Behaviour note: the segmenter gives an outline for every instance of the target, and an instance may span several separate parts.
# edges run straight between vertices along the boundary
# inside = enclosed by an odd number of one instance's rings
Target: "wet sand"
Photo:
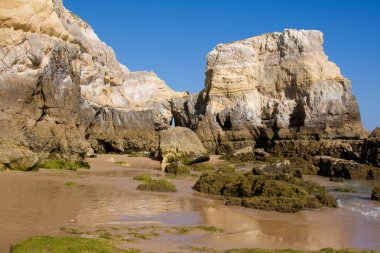
[[[218,249],[239,248],[275,248],[318,249],[329,247],[380,250],[380,218],[368,215],[345,208],[327,208],[303,211],[293,214],[285,214],[249,209],[241,207],[226,207],[221,201],[209,199],[190,190],[197,178],[193,177],[178,178],[171,181],[178,187],[178,193],[163,193],[141,192],[135,190],[138,182],[132,179],[136,175],[149,174],[155,177],[163,177],[159,162],[150,159],[113,155],[100,155],[96,158],[89,160],[92,169],[78,171],[42,170],[38,172],[0,172],[0,252],[8,252],[10,245],[16,241],[36,235],[71,235],[62,231],[60,227],[73,227],[93,229],[103,226],[111,226],[121,234],[128,228],[133,227],[159,226],[158,235],[148,240],[137,240],[132,242],[120,241],[120,246],[127,248],[139,248],[147,251],[164,252],[171,251],[186,252],[186,246],[207,247]],[[167,228],[178,226],[194,226],[202,224],[221,228],[225,232],[211,233],[196,231],[186,234],[167,233]],[[313,179],[329,186],[328,179],[315,177]],[[77,186],[67,187],[65,182],[75,182]],[[214,156],[210,163],[223,163]],[[115,164],[119,161],[125,161],[124,167]],[[351,201],[347,196],[343,203],[348,205]],[[361,182],[355,182],[359,187]]]

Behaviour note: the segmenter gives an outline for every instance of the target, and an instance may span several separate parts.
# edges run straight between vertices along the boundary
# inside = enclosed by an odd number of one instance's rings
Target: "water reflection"
[[[56,172],[46,175],[42,173],[27,174],[17,173],[0,173],[0,251],[6,252],[12,242],[38,234],[61,235],[60,227],[74,225],[93,226],[107,224],[120,225],[158,224],[164,226],[181,226],[205,224],[225,229],[225,233],[216,235],[208,234],[186,236],[186,244],[219,248],[255,248],[259,247],[272,248],[285,248],[318,249],[327,247],[338,248],[356,248],[380,250],[380,219],[366,216],[340,208],[305,211],[294,214],[285,214],[261,211],[237,207],[227,207],[218,201],[201,198],[189,192],[169,193],[161,193],[139,192],[134,190],[136,182],[126,177],[116,180],[112,177],[126,174],[111,174],[95,170],[92,175],[83,177],[83,173],[62,173]],[[73,187],[64,186],[67,180],[76,180],[79,186]],[[164,236],[153,240],[149,243],[165,243],[168,238]],[[182,236],[170,237],[172,242],[184,244]],[[134,187],[119,187],[124,184]],[[350,203],[347,196],[346,202]]]
[[[122,193],[106,199],[99,199],[92,208],[85,208],[81,210],[78,221],[82,223],[93,223],[101,220],[113,224],[156,224],[172,226],[180,226],[204,224],[210,225],[224,229],[225,233],[217,237],[208,235],[200,237],[186,238],[196,245],[200,245],[227,248],[245,247],[294,248],[314,250],[327,247],[338,248],[380,249],[377,236],[380,232],[380,220],[368,220],[363,216],[341,209],[332,209],[326,208],[321,210],[305,211],[294,214],[285,214],[255,210],[237,207],[227,207],[217,201],[207,200],[189,195],[167,194],[143,193]]]
[[[117,192],[106,198],[97,195],[94,205],[84,207],[78,215],[78,222],[82,224],[95,223],[111,223],[115,224],[119,223],[138,222],[147,222],[176,225],[198,225],[202,222],[200,210],[204,200],[197,200],[187,197],[180,197],[174,194],[163,194],[139,192]]]

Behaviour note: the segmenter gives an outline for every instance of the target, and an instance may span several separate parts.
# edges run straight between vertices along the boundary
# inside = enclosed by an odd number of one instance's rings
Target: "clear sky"
[[[132,70],[152,70],[172,88],[179,91],[199,92],[204,86],[205,56],[216,45],[276,31],[282,31],[286,28],[321,30],[324,34],[324,47],[329,59],[337,64],[345,77],[351,79],[353,92],[358,100],[364,126],[370,130],[380,125],[380,0],[240,0],[111,0],[105,1],[83,0],[63,0],[65,6],[90,24],[101,39],[115,50],[118,60]]]

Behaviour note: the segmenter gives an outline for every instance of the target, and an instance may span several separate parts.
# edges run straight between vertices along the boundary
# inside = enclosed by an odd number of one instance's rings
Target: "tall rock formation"
[[[112,49],[100,40],[89,25],[63,7],[61,0],[1,0],[0,5],[0,128],[0,163],[14,169],[28,169],[44,159],[60,159],[77,160],[83,158],[88,152],[117,151],[123,152],[128,149],[147,149],[158,146],[158,131],[169,127],[172,119],[170,100],[183,95],[173,91],[153,73],[143,72],[131,72],[118,62]]]
[[[219,45],[208,54],[205,89],[199,94],[188,96],[173,91],[152,72],[132,72],[118,62],[112,49],[98,38],[91,27],[78,17],[63,7],[61,0],[0,0],[0,168],[27,169],[47,159],[78,160],[94,152],[124,152],[128,150],[148,150],[152,147],[158,148],[159,132],[170,127],[173,116],[177,125],[186,127],[195,131],[208,151],[221,153],[230,150],[256,146],[276,153],[306,153],[323,155],[359,157],[364,134],[357,104],[351,92],[350,81],[341,75],[338,67],[327,58],[323,51],[322,33],[317,31],[287,30],[281,33],[272,33],[224,45]],[[366,159],[378,164],[375,147],[368,142]]]
[[[338,67],[328,59],[323,50],[323,37],[321,32],[312,30],[285,30],[231,43],[217,46],[207,56],[207,63],[205,89],[199,94],[173,100],[173,114],[177,125],[189,127],[195,131],[210,151],[219,153],[248,146],[256,146],[280,153],[309,153],[341,156],[348,152],[359,152],[361,139],[366,133],[362,126],[359,110],[355,97],[351,93],[351,82],[342,76]]]

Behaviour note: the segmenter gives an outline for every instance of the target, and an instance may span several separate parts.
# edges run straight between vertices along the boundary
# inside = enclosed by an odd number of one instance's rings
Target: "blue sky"
[[[181,91],[199,92],[204,86],[205,56],[217,43],[225,43],[275,31],[282,31],[286,28],[321,30],[324,34],[324,47],[329,59],[337,64],[345,77],[351,79],[353,92],[358,100],[364,125],[367,129],[371,130],[380,125],[380,1],[376,0],[266,0],[121,0],[95,1],[91,0],[63,0],[66,7],[82,18],[94,28],[99,37],[115,50],[118,60],[124,64],[131,70],[152,70],[174,90]]]

